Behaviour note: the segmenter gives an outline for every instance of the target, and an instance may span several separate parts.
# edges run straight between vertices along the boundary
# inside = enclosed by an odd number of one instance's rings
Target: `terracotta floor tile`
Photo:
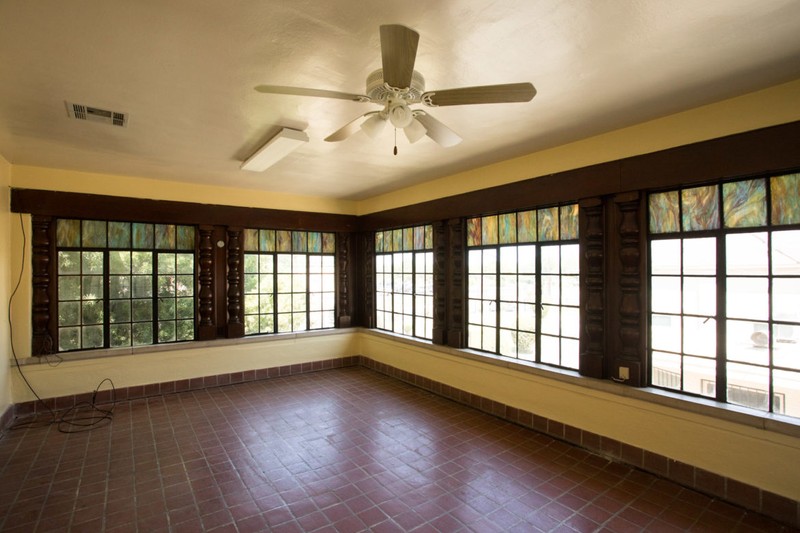
[[[351,367],[118,402],[112,423],[85,433],[65,434],[48,425],[7,432],[0,440],[0,531],[185,532],[347,532],[369,530],[377,533],[462,531],[499,532],[640,531],[646,527],[666,531],[791,531],[778,523],[548,437],[363,368]]]

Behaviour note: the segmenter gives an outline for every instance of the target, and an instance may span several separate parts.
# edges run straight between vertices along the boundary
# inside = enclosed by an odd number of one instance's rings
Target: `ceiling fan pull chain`
[[[397,135],[397,130],[395,127],[394,132],[394,148],[393,152],[395,156],[397,155],[398,151],[396,143]]]

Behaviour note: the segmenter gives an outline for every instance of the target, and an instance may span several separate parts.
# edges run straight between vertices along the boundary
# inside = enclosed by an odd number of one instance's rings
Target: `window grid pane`
[[[433,266],[432,239],[433,229],[431,225],[418,226],[375,232],[375,264],[376,328],[418,338],[433,339]]]
[[[578,238],[578,205],[544,208],[516,213],[474,218],[467,221],[467,347],[519,359],[573,369],[578,369],[579,323],[579,261]],[[493,233],[499,223],[499,244]]]
[[[251,335],[292,332],[335,327],[335,237],[333,233],[255,229],[244,229],[244,317],[245,335]]]
[[[707,397],[754,409],[800,417],[800,307],[800,260],[796,252],[800,243],[800,222],[786,215],[799,193],[784,186],[794,175],[729,182],[710,186],[650,195],[650,327],[651,385]],[[668,195],[680,198],[681,225],[663,224],[663,200]]]
[[[57,223],[57,237],[58,351],[136,346],[195,339],[195,321],[194,226],[157,225],[161,236],[158,244],[167,250],[156,254],[153,250],[155,245],[153,224],[59,219]]]

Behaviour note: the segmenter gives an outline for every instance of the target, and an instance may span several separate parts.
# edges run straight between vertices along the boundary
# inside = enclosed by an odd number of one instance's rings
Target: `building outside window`
[[[58,219],[56,227],[58,317],[58,352],[86,349],[124,347],[193,340],[195,336],[195,229],[191,226],[88,220]]]
[[[258,229],[244,229],[244,314],[246,335],[292,332],[335,327],[335,234],[318,232]]]
[[[651,385],[679,391],[770,412],[800,416],[800,174],[743,180],[649,194],[650,330]]]
[[[468,272],[468,347],[519,359],[573,369],[578,369],[579,360],[579,279],[578,204],[572,204],[511,213],[471,218],[467,222]]]
[[[431,225],[413,227],[375,232],[376,322],[376,328],[426,339],[432,339],[433,317],[433,229]]]

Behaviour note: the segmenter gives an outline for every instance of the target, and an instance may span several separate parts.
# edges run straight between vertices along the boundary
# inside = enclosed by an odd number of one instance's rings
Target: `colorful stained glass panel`
[[[498,243],[498,216],[487,216],[482,218],[482,233],[481,237],[483,245],[493,245]]]
[[[379,231],[375,233],[375,249],[376,253],[384,253],[384,232]]]
[[[195,228],[192,226],[177,226],[176,231],[176,241],[177,249],[182,250],[193,250],[195,247]]]
[[[523,243],[536,242],[537,238],[536,227],[536,213],[535,209],[530,211],[525,211],[517,213],[517,239],[519,243]]]
[[[108,222],[108,246],[111,248],[130,248],[131,240],[131,227],[130,223],[124,222]]]
[[[308,252],[313,253],[321,253],[322,247],[321,234],[318,232],[308,232]]]
[[[308,251],[307,233],[302,231],[292,231],[292,251],[297,252],[304,252]]]
[[[174,250],[176,243],[176,229],[174,225],[162,224],[155,224],[155,248],[163,250]]]
[[[245,251],[250,252],[255,252],[259,251],[258,244],[258,235],[259,233],[257,229],[243,229],[243,246]]]
[[[516,213],[510,213],[508,214],[503,214],[498,216],[499,242],[501,244],[511,244],[516,243],[517,239]]]
[[[413,228],[414,234],[414,243],[413,250],[421,250],[425,249],[425,234],[426,226],[418,226]]]
[[[569,240],[578,238],[579,218],[579,211],[578,204],[572,204],[570,205],[559,207],[560,215],[560,240]]]
[[[401,229],[397,229],[392,231],[392,247],[393,251],[397,252],[402,251],[403,237],[403,233]]]
[[[467,220],[467,246],[479,246],[482,244],[481,239],[482,232],[481,229],[481,218],[472,218]]]
[[[414,249],[414,235],[413,228],[405,228],[401,231],[403,231],[403,251],[409,251]]]
[[[800,174],[789,175],[774,177],[770,180],[772,207],[771,219],[772,223],[777,225],[794,224],[800,223]]]
[[[262,252],[272,252],[276,251],[276,234],[275,230],[259,230],[259,250]]]
[[[335,233],[322,233],[322,249],[323,253],[335,253]]]
[[[133,248],[140,249],[152,249],[154,241],[154,228],[153,224],[134,223],[132,224],[133,244]]]
[[[58,219],[57,224],[56,239],[58,247],[80,247],[80,220]]]
[[[292,238],[291,231],[279,230],[276,233],[276,251],[281,252],[291,252]]]
[[[551,208],[545,208],[537,210],[538,236],[538,241],[553,241],[558,239],[559,220],[558,215],[558,207],[553,207]]]
[[[424,231],[424,249],[433,249],[433,225],[426,225]]]
[[[756,179],[722,184],[724,223],[724,227],[758,227],[767,225],[766,186],[765,179]]]
[[[715,186],[705,186],[683,190],[681,199],[682,203],[682,222],[684,231],[692,231],[716,229],[719,228],[719,211],[718,188]]]
[[[84,220],[82,221],[81,236],[81,243],[83,247],[92,248],[107,247],[107,226],[105,221],[98,221]]]
[[[680,208],[678,191],[671,191],[669,192],[651,194],[649,197],[649,229],[651,233],[656,234],[680,232]]]

